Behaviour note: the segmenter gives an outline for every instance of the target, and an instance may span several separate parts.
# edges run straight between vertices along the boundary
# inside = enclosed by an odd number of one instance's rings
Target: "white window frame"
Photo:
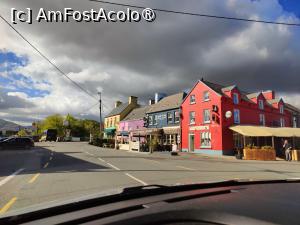
[[[259,114],[259,124],[263,126],[265,126],[265,114]]]
[[[173,114],[175,113],[171,112],[168,112],[167,115],[167,123],[170,124],[174,123],[173,118]],[[170,122],[169,119],[170,118],[171,118]],[[169,116],[170,116],[171,117],[169,117]]]
[[[158,123],[158,115],[153,115],[153,125],[157,125]]]
[[[233,93],[233,102],[235,105],[239,104],[239,94],[237,93]]]
[[[282,114],[284,114],[284,106],[282,105],[279,106],[280,112]]]
[[[234,118],[234,124],[240,124],[240,110],[239,109],[235,109],[233,110]],[[237,117],[236,119],[236,115],[238,115]]]
[[[210,101],[210,92],[208,91],[204,91],[203,94],[203,101]]]
[[[191,111],[190,113],[189,111],[189,124],[190,124],[192,125],[196,123],[196,115],[195,111]],[[192,122],[191,118],[192,120],[192,113],[194,115],[193,120]]]
[[[211,133],[209,132],[201,132],[200,135],[200,148],[211,148]]]
[[[194,94],[192,95],[190,95],[190,104],[196,104],[196,98]]]
[[[203,122],[204,124],[211,123],[211,114],[210,109],[204,109],[203,112]],[[207,115],[206,113],[208,112],[208,121],[207,118],[206,119]]]
[[[174,114],[174,121],[175,123],[179,123],[180,121],[180,112],[179,111],[175,111]],[[179,116],[176,116],[176,112],[178,115]]]
[[[260,110],[264,110],[264,101],[261,99],[259,99],[258,102],[259,108]]]
[[[285,127],[285,119],[284,118],[280,118],[280,127]]]
[[[148,117],[148,119],[149,125],[153,125],[153,116],[152,115]]]

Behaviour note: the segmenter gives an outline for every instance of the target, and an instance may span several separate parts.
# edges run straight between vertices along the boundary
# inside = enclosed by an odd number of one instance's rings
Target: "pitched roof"
[[[181,92],[176,94],[168,96],[164,98],[157,103],[153,105],[152,104],[150,108],[147,112],[147,113],[151,113],[156,112],[163,111],[171,109],[179,108],[181,104],[184,97],[185,97],[185,93],[183,92]]]
[[[290,110],[295,112],[300,113],[300,109],[288,103],[285,103],[285,107]]]
[[[126,109],[129,104],[128,101],[127,103],[123,103],[121,104],[117,107],[112,110],[105,118],[120,114],[121,113]]]
[[[281,99],[276,98],[276,99],[267,100],[267,102],[271,104],[280,102],[282,99],[280,98]]]
[[[135,120],[142,119],[146,116],[146,112],[151,108],[150,104],[149,106],[144,106],[137,108],[134,109],[123,119],[124,121],[129,120]]]
[[[259,96],[261,93],[262,92],[254,92],[256,93],[252,93],[245,95],[250,99],[255,98]]]
[[[237,87],[236,85],[230,85],[232,86],[228,86],[221,89],[223,91],[230,91]]]

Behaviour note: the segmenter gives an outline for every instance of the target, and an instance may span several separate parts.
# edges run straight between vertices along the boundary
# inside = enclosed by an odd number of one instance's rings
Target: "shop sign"
[[[197,130],[209,130],[209,126],[194,126],[189,128],[190,131]]]

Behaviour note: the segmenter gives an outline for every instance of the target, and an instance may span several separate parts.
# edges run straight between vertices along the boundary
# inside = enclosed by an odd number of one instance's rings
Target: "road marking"
[[[17,199],[17,197],[13,197],[10,201],[1,208],[0,213],[0,214],[4,214],[15,202]]]
[[[44,166],[43,168],[47,168],[49,164],[48,161]]]
[[[145,159],[149,161],[150,161],[161,164],[161,162],[155,160],[149,159]]]
[[[28,183],[33,183],[40,175],[40,173],[35,174],[31,179],[30,179]]]
[[[116,170],[120,171],[121,170],[117,167],[107,162],[106,162],[108,165]]]
[[[94,155],[88,152],[85,153],[89,155],[91,156],[95,156]]]
[[[148,185],[147,183],[139,179],[128,173],[126,173],[124,174],[131,178],[145,186]]]
[[[13,173],[7,177],[0,181],[0,186],[4,185],[6,183],[13,178],[18,174],[24,170],[24,168],[22,168],[18,170]]]
[[[99,158],[97,159],[105,163],[106,161],[101,158]]]
[[[187,170],[192,171],[196,171],[196,169],[194,169],[182,166],[176,166],[176,167]]]
[[[52,157],[54,153],[52,151],[51,153]]]
[[[49,159],[51,161],[53,159],[52,155]]]

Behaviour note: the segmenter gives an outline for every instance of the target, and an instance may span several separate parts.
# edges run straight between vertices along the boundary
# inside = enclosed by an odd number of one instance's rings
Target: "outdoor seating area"
[[[283,141],[286,140],[290,143],[292,148],[291,152],[292,160],[296,161],[300,161],[300,128],[275,127],[253,126],[248,126],[239,125],[230,127],[233,132],[235,148],[240,155],[242,150],[243,157],[239,157],[245,160],[255,160],[272,161],[276,160],[276,157],[284,158]]]

